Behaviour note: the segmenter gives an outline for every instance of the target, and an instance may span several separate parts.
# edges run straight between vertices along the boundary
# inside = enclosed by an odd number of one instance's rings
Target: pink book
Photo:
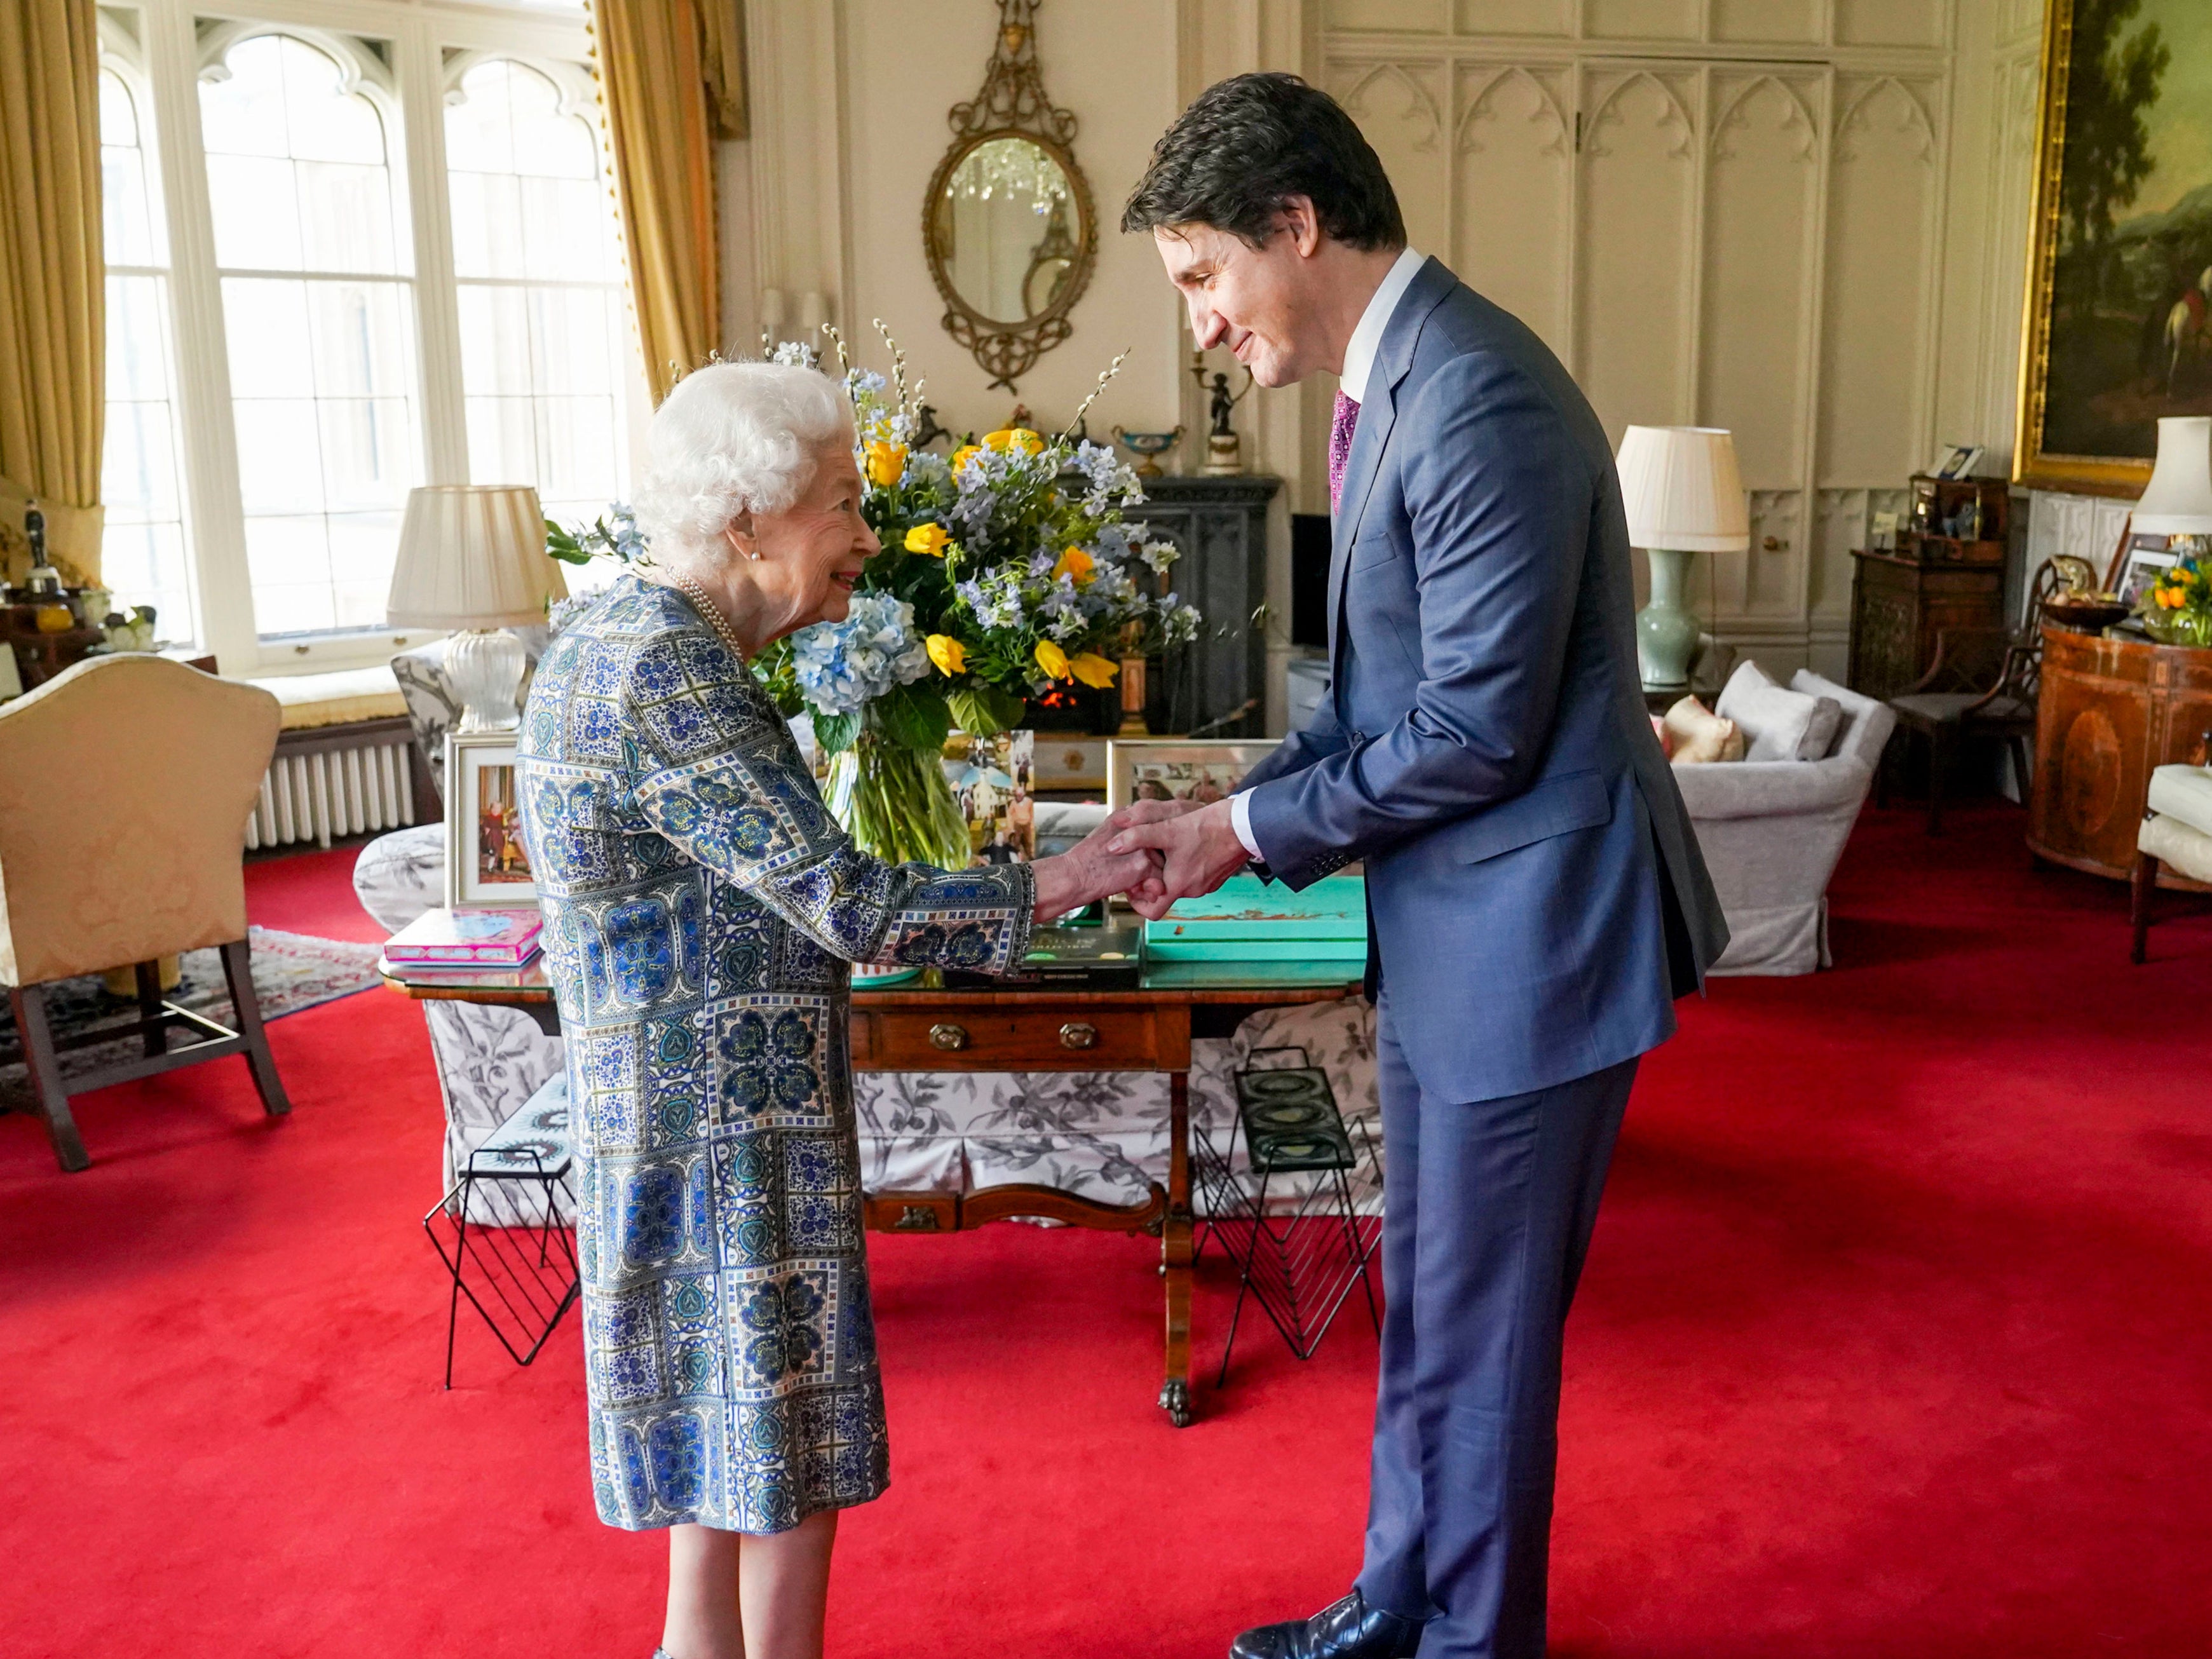
[[[537,910],[439,909],[426,912],[385,942],[384,955],[392,963],[501,966],[520,966],[537,953],[543,918]]]

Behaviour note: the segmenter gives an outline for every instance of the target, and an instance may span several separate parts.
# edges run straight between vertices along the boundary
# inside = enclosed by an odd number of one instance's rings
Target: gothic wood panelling
[[[1570,352],[1569,264],[1571,250],[1573,131],[1566,75],[1561,70],[1469,64],[1460,70],[1455,194],[1449,245],[1435,248],[1468,283],[1529,325],[1563,358]]]

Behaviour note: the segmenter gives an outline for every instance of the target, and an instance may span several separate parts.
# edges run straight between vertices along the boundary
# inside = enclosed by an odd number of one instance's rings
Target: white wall
[[[1708,619],[1773,666],[1843,667],[1853,544],[1945,441],[1982,442],[1996,470],[2010,453],[2040,21],[2039,0],[1125,0],[1108,7],[1046,3],[1037,20],[1046,86],[1080,121],[1074,145],[1100,216],[1098,270],[1073,317],[1076,332],[1021,380],[1020,397],[1042,422],[1064,422],[1115,351],[1133,348],[1121,379],[1093,410],[1091,430],[1204,428],[1176,307],[1148,244],[1113,228],[1152,142],[1182,105],[1214,79],[1255,66],[1298,70],[1346,102],[1389,167],[1415,242],[1526,319],[1562,354],[1615,436],[1630,422],[1723,423],[1737,430],[1754,514],[1752,552],[1702,562]],[[750,218],[724,234],[750,276],[726,298],[736,350],[753,349],[757,325],[734,314],[774,290],[795,319],[805,295],[876,354],[869,319],[880,315],[902,340],[948,426],[999,425],[1013,404],[950,338],[921,252],[921,199],[950,137],[945,112],[979,88],[997,11],[988,0],[750,0],[754,138],[742,149],[750,177],[723,198]],[[1325,509],[1325,431],[1333,385],[1257,394],[1239,410],[1249,465],[1284,476],[1269,580],[1279,616],[1287,613],[1287,511]],[[1281,721],[1281,626],[1275,627],[1271,714]]]

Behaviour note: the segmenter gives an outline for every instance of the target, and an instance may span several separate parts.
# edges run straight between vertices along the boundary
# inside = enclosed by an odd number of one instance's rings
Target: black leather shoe
[[[1423,1626],[1419,1621],[1369,1607],[1357,1588],[1349,1595],[1307,1620],[1259,1626],[1243,1632],[1231,1644],[1229,1659],[1415,1659]]]

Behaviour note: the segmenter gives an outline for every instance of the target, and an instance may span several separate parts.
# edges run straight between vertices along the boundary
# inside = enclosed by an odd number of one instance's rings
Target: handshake
[[[1203,805],[1185,801],[1139,800],[1113,813],[1100,828],[1064,854],[1038,860],[1035,865],[1036,921],[1045,922],[1111,895],[1125,893],[1138,913],[1157,921],[1179,899],[1210,893],[1248,863],[1249,855],[1235,831],[1229,799]]]

